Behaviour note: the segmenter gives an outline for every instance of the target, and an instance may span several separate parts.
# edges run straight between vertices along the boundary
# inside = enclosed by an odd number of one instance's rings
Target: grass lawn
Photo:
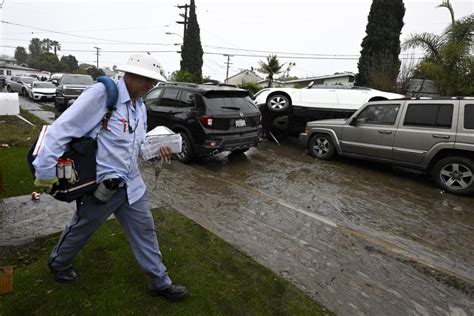
[[[65,315],[69,314],[82,315],[153,315],[157,314],[184,315],[325,315],[330,313],[283,279],[217,237],[173,210],[161,209],[153,211],[157,227],[160,245],[168,271],[175,282],[186,285],[191,294],[184,302],[172,303],[162,298],[151,298],[146,291],[146,279],[135,261],[121,228],[115,220],[111,220],[101,227],[77,258],[75,267],[81,278],[73,284],[68,285],[55,283],[46,266],[48,254],[58,238],[58,234],[36,241],[30,246],[19,248],[0,248],[0,266],[15,265],[14,278],[14,292],[0,296],[0,315]]]
[[[26,156],[29,149],[32,144],[36,139],[42,127],[46,123],[39,119],[35,116],[25,111],[21,111],[20,115],[37,126],[33,127],[15,116],[0,116],[0,144],[8,144],[8,148],[0,147],[0,198],[29,194],[35,190],[33,183],[33,177],[30,172],[26,160]]]

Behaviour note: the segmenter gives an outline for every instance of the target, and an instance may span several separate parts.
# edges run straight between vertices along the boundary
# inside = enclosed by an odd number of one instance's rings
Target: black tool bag
[[[58,200],[68,202],[74,201],[87,193],[95,190],[97,186],[96,179],[96,157],[97,143],[96,139],[89,137],[74,138],[68,145],[67,149],[61,158],[68,158],[72,160],[73,164],[73,171],[76,176],[75,182],[71,182],[66,179],[59,179],[59,184],[54,184],[50,194]],[[36,144],[36,141],[28,152],[27,160],[34,177],[35,171],[32,163],[36,157],[32,155]]]

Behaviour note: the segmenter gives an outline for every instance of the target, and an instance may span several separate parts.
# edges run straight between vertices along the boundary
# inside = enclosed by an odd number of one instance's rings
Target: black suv
[[[56,89],[55,100],[55,107],[58,112],[62,112],[66,110],[68,106],[69,101],[77,98],[86,88],[94,83],[93,79],[90,75],[70,74],[64,74],[61,78]]]
[[[165,126],[177,133],[181,134],[183,143],[182,152],[176,155],[178,160],[185,163],[198,156],[211,156],[224,151],[230,151],[236,153],[242,153],[246,151],[252,146],[258,145],[262,131],[261,120],[261,113],[252,101],[247,90],[223,85],[215,85],[184,83],[169,83],[155,87],[143,98],[147,108],[148,118],[148,129],[150,130],[157,126]]]

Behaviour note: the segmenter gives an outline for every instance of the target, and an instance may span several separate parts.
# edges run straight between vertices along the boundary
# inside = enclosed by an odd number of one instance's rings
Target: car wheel
[[[468,195],[474,193],[474,181],[473,177],[474,171],[474,163],[471,159],[464,157],[448,157],[442,159],[436,163],[433,169],[432,175],[435,182],[438,186],[447,192],[460,195]]]
[[[195,158],[195,153],[192,146],[191,142],[188,136],[184,133],[180,133],[182,140],[182,149],[181,153],[175,154],[176,159],[183,163],[188,163],[193,160],[194,156]]]
[[[231,151],[231,154],[236,155],[244,154],[245,152],[249,150],[249,148],[242,148],[244,149],[239,149]]]
[[[22,91],[22,95],[26,97],[27,96],[27,92],[26,89],[23,88],[21,91]]]
[[[330,160],[334,156],[335,150],[333,141],[329,135],[321,134],[315,134],[310,140],[308,144],[308,148],[309,154],[313,157],[318,158],[324,160]]]
[[[7,92],[12,93],[13,92],[10,86],[7,86]]]
[[[57,102],[55,99],[55,109],[59,112],[64,112],[66,110],[66,106],[65,105],[60,103],[61,102]]]
[[[277,112],[281,113],[289,110],[291,106],[291,102],[288,96],[280,93],[276,93],[269,96],[266,103],[267,106],[270,111]]]

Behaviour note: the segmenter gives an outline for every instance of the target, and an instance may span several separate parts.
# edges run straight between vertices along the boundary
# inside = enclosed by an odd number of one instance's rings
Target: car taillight
[[[208,116],[199,116],[198,119],[204,127],[212,127],[213,123],[213,118]]]

